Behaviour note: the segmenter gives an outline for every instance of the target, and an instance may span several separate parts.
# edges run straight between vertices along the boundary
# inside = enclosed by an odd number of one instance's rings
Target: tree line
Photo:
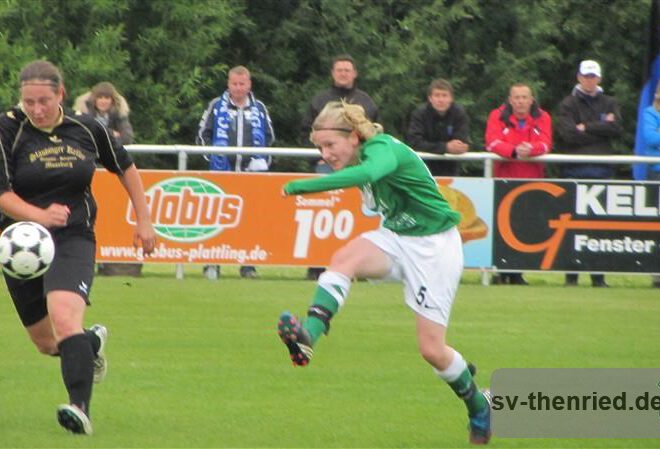
[[[541,106],[553,115],[562,99],[573,89],[578,63],[583,59],[598,59],[603,69],[603,89],[620,101],[626,134],[617,143],[617,152],[632,153],[638,96],[642,84],[648,41],[650,0],[512,0],[504,2],[492,0],[5,0],[0,4],[0,74],[6,82],[0,84],[0,103],[5,109],[18,101],[17,73],[25,62],[42,57],[59,65],[64,74],[69,103],[99,81],[111,81],[128,100],[137,143],[193,144],[200,117],[209,101],[225,90],[227,69],[239,64],[247,66],[252,74],[254,92],[269,108],[277,137],[276,146],[310,146],[299,141],[299,121],[313,94],[330,85],[330,59],[339,52],[352,54],[359,69],[358,87],[368,92],[378,104],[385,130],[396,136],[404,137],[411,111],[426,98],[426,87],[433,78],[446,78],[454,84],[456,101],[464,106],[471,118],[471,136],[474,147],[481,148],[487,113],[505,100],[510,85],[519,81],[531,85]],[[139,162],[144,167],[173,167],[173,159],[144,155]],[[275,164],[279,170],[303,170],[302,162],[283,158]],[[193,167],[204,168],[202,160],[192,160]]]

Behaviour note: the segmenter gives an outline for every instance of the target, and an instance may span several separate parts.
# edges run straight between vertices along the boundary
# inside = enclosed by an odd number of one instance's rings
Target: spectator
[[[562,100],[557,125],[560,147],[565,153],[584,155],[613,155],[612,140],[622,134],[622,130],[620,109],[616,99],[605,94],[600,84],[601,80],[601,66],[594,60],[585,60],[580,63],[577,75],[577,85],[573,88],[572,93]],[[615,175],[614,166],[603,164],[583,163],[581,164],[566,164],[562,166],[562,177],[573,179],[612,179]],[[608,287],[603,274],[597,274],[591,273],[592,287]],[[565,286],[576,286],[578,282],[578,273],[567,273],[565,279]]]
[[[229,70],[226,90],[222,96],[214,98],[209,104],[200,121],[196,142],[200,145],[247,147],[266,147],[273,144],[275,137],[270,117],[266,106],[253,95],[250,71],[245,66],[236,66]],[[268,171],[271,161],[270,157],[252,153],[246,150],[245,154],[228,156],[215,154],[208,157],[210,170],[223,171],[236,171],[261,172]],[[242,278],[257,278],[257,272],[255,266],[242,266],[239,271]],[[205,266],[204,271],[208,279],[217,279],[220,274],[220,266]]]
[[[304,146],[309,146],[311,127],[313,122],[319,113],[328,102],[342,100],[348,103],[357,104],[363,107],[370,121],[378,121],[378,109],[372,98],[365,92],[356,87],[356,81],[358,73],[353,57],[347,54],[341,54],[333,57],[331,69],[332,86],[316,94],[311,101],[301,123],[300,144]],[[307,279],[316,280],[325,269],[320,267],[310,267],[307,272]],[[320,158],[315,164],[315,172],[320,173],[328,173],[333,170]]]
[[[112,83],[103,81],[97,84],[89,91],[77,97],[74,103],[74,109],[78,111],[92,115],[104,125],[111,133],[114,138],[122,145],[132,144],[134,137],[133,129],[129,120],[130,109],[126,99],[120,95]],[[142,268],[142,263],[115,263],[103,264],[97,264],[99,275],[116,276],[140,276]]]
[[[413,111],[408,130],[408,141],[413,149],[419,151],[440,154],[462,154],[469,150],[469,119],[463,108],[454,102],[454,93],[451,84],[443,79],[436,79],[430,83],[427,93],[427,102]],[[457,162],[443,160],[439,161],[427,160],[425,162],[434,176],[459,176],[459,166]]]
[[[74,103],[74,109],[94,116],[102,122],[111,132],[121,145],[126,145],[134,143],[134,132],[129,120],[130,108],[125,98],[119,94],[112,83],[108,82],[100,82],[93,87],[91,91],[77,97]]]
[[[642,134],[644,142],[644,155],[649,156],[654,156],[659,158],[659,164],[650,164],[646,167],[648,171],[646,179],[650,181],[660,181],[660,81],[656,88],[653,104],[645,108],[643,112],[642,125]],[[652,275],[652,283],[653,287],[660,288],[660,275]]]
[[[544,178],[544,164],[534,162],[523,162],[516,160],[536,157],[550,152],[552,145],[552,125],[550,115],[540,108],[529,86],[519,83],[512,86],[509,93],[508,101],[490,113],[488,118],[485,138],[486,150],[498,154],[507,160],[494,162],[494,176],[500,178]],[[494,283],[506,283],[520,285],[528,285],[520,272],[511,272],[502,274],[494,279]]]

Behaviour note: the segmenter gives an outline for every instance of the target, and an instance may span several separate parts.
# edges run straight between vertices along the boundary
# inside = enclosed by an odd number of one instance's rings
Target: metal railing
[[[311,158],[319,158],[319,151],[315,149],[288,147],[228,147],[185,145],[177,145],[135,144],[125,146],[130,153],[155,154],[178,154],[178,170],[187,170],[188,155],[206,155],[211,154],[232,155],[250,153],[269,155],[275,157],[279,156]],[[660,158],[651,156],[621,155],[592,155],[548,154],[536,157],[515,159],[519,161],[525,161],[547,163],[586,163],[626,165],[637,164],[660,164]],[[484,177],[492,177],[493,161],[506,160],[498,155],[487,152],[469,152],[459,155],[446,154],[442,155],[418,152],[421,158],[427,160],[440,160],[480,162],[484,164]]]
[[[273,156],[313,158],[319,158],[319,151],[315,149],[291,147],[220,147],[214,146],[180,145],[133,144],[124,146],[131,153],[171,155],[175,153],[178,157],[177,169],[180,171],[187,170],[188,155],[207,155],[211,154],[232,155],[248,153]],[[586,163],[626,165],[639,164],[660,164],[660,158],[648,156],[622,155],[597,156],[558,154],[548,154],[536,157],[516,159],[520,161],[525,161],[547,163]],[[421,158],[427,160],[469,161],[483,163],[483,176],[487,178],[493,178],[493,161],[502,160],[508,160],[495,154],[487,152],[469,152],[459,155],[446,154],[442,155],[422,152],[418,152]],[[175,273],[176,279],[184,278],[183,264],[176,264]],[[482,271],[482,284],[488,285],[488,271]]]

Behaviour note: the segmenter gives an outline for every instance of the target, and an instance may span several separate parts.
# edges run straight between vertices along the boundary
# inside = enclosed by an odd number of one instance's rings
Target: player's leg
[[[6,283],[19,317],[31,340],[39,352],[48,355],[58,355],[57,344],[48,315],[43,287],[43,283],[41,278],[26,280],[18,280],[5,275]]]
[[[312,347],[323,333],[327,333],[330,327],[330,321],[344,303],[350,289],[351,279],[355,277],[378,278],[384,277],[389,272],[391,265],[389,257],[377,246],[369,240],[358,237],[334,253],[328,269],[319,276],[317,287],[307,314],[307,319],[302,323],[291,313],[285,312],[281,315],[278,324],[278,334],[289,350],[292,361],[297,365],[307,365],[313,353]]]
[[[85,310],[89,302],[88,296],[93,280],[95,244],[90,234],[80,236],[68,236],[57,242],[56,257],[48,272],[44,274],[44,289],[46,293],[48,312],[60,354],[62,378],[69,397],[69,402],[58,407],[58,421],[66,429],[75,433],[92,434],[91,423],[89,419],[95,357],[102,344],[100,338],[94,331],[83,328]]]
[[[89,416],[89,408],[91,399],[94,367],[94,354],[92,345],[82,326],[86,304],[82,297],[70,291],[57,290],[49,292],[47,299],[49,314],[58,345],[61,361],[61,367],[62,377],[69,396],[69,406],[73,406],[81,411],[84,415]],[[63,418],[69,419],[76,418],[68,415],[75,412],[68,407],[64,409],[62,405],[58,411],[59,422],[64,425]],[[84,423],[66,422],[73,426],[66,428],[76,433],[88,433],[85,429]]]
[[[470,442],[477,444],[486,444],[490,437],[490,411],[487,399],[483,392],[479,390],[467,362],[459,352],[446,344],[445,339],[446,327],[429,320],[416,313],[417,336],[420,352],[422,356],[432,367],[437,376],[446,382],[459,398],[463,400],[467,408],[470,422]]]
[[[476,385],[470,367],[461,354],[446,344],[445,336],[451,310],[460,282],[463,269],[462,244],[458,231],[454,228],[439,234],[426,237],[402,237],[400,243],[403,249],[401,259],[404,275],[404,291],[406,303],[415,313],[417,336],[420,354],[432,367],[435,373],[464,401],[468,411],[470,426],[470,442],[486,444],[490,436],[490,409],[486,398]]]
[[[27,327],[26,330],[33,343],[40,352],[47,355],[59,355],[59,351],[57,346],[57,342],[55,337],[49,317],[47,316],[36,323]]]

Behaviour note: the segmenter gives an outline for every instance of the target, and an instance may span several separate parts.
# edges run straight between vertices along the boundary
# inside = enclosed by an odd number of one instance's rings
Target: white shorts
[[[454,227],[446,231],[428,236],[402,236],[384,228],[363,233],[361,237],[369,240],[390,256],[392,263],[390,273],[383,279],[401,281],[404,285],[404,295],[406,304],[418,314],[434,322],[447,326],[451,309],[463,270],[463,255],[462,242],[458,229]]]

